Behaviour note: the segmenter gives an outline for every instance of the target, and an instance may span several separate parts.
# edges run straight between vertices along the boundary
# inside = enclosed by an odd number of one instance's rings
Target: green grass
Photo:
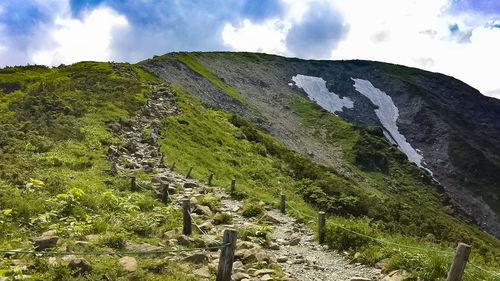
[[[33,66],[0,69],[0,224],[0,249],[29,249],[33,246],[27,239],[48,230],[56,230],[62,242],[67,243],[69,251],[102,251],[109,247],[116,249],[123,248],[125,242],[147,242],[156,246],[164,232],[181,225],[181,213],[161,203],[147,190],[135,193],[129,193],[129,179],[118,176],[110,176],[104,172],[111,167],[105,155],[110,145],[122,146],[122,140],[110,134],[108,125],[121,120],[130,120],[145,103],[150,92],[148,84],[159,79],[134,65],[120,64],[120,71],[126,71],[128,78],[119,76],[109,63],[83,62],[72,65],[52,68]],[[32,276],[32,280],[83,280],[72,275],[65,265],[49,266],[45,258],[23,257],[13,257],[35,265],[28,267],[17,267],[6,257],[2,257],[0,264],[0,280],[20,273]],[[145,280],[186,280],[184,273],[171,264],[158,264],[158,258],[148,257],[140,260],[139,278]],[[128,273],[122,271],[115,257],[85,257],[95,269],[86,279],[97,280],[105,273],[114,280],[128,280]],[[98,243],[93,243],[88,247],[76,246],[74,242],[91,234],[103,236]],[[159,268],[169,277],[158,278],[157,272]],[[138,181],[144,180],[144,175],[138,174]]]
[[[217,86],[222,90],[237,100],[243,103],[247,104],[249,102],[241,96],[235,89],[223,82],[213,73],[202,65],[198,61],[193,54],[184,52],[178,53],[178,59],[189,67],[193,70],[201,75]]]
[[[393,242],[422,248],[452,251],[458,241],[472,244],[474,249],[473,260],[494,267],[499,266],[498,240],[448,215],[446,208],[441,205],[435,186],[427,181],[420,170],[408,161],[372,128],[361,128],[350,125],[334,115],[318,109],[316,105],[298,97],[293,103],[293,110],[303,117],[303,126],[314,126],[325,131],[317,136],[327,136],[330,142],[342,148],[345,164],[353,173],[353,178],[346,178],[331,168],[319,165],[302,156],[287,149],[281,144],[240,117],[222,111],[204,107],[201,102],[182,89],[176,88],[183,113],[178,116],[166,118],[163,125],[163,134],[170,137],[162,139],[161,146],[168,162],[175,162],[180,172],[185,173],[190,166],[195,166],[192,175],[196,178],[206,181],[210,172],[215,172],[214,184],[229,189],[232,177],[236,178],[236,190],[248,194],[250,199],[258,199],[277,207],[280,192],[287,194],[287,201],[303,212],[316,216],[317,208],[328,211],[331,220],[360,232]],[[442,268],[449,265],[449,256],[436,257],[430,252],[395,247],[358,237],[342,229],[330,226],[326,240],[333,248],[361,252],[366,263],[372,264],[385,257],[391,258],[392,266],[406,269],[416,276],[426,276],[432,278],[442,275]],[[365,170],[356,163],[356,155],[360,153],[359,146],[374,143],[366,151],[377,150],[386,158],[388,167],[386,173]],[[477,272],[471,270],[466,277],[472,280]],[[419,257],[415,262],[413,254]],[[425,273],[428,269],[435,273]],[[306,223],[311,219],[303,218]]]

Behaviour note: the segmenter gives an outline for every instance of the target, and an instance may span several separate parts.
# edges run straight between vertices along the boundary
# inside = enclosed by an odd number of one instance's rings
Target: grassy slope
[[[130,180],[116,176],[110,176],[102,172],[111,166],[104,156],[110,144],[121,145],[121,140],[110,135],[106,124],[122,119],[128,120],[144,105],[149,91],[148,82],[157,79],[138,68],[128,65],[121,66],[135,78],[118,77],[112,70],[112,65],[105,63],[83,62],[69,66],[50,68],[34,66],[0,69],[0,85],[18,85],[16,90],[6,94],[0,92],[0,165],[1,169],[0,182],[0,249],[31,248],[28,238],[49,230],[57,230],[58,235],[69,251],[102,251],[111,248],[118,250],[122,249],[126,241],[146,242],[157,244],[163,232],[181,224],[180,213],[160,203],[148,192],[131,193],[126,191]],[[33,266],[19,266],[13,263],[14,258],[3,257],[0,263],[0,279],[22,273],[31,275],[33,280],[77,280],[65,265],[49,266],[46,258],[23,257],[23,261]],[[139,278],[151,280],[156,278],[151,269],[164,276],[161,280],[186,280],[181,271],[176,270],[176,265],[163,260],[146,257],[139,259]],[[118,257],[89,257],[85,258],[95,267],[87,279],[100,280],[105,272],[112,280],[128,280],[128,274],[118,264]],[[76,245],[75,241],[81,240],[88,234],[99,234],[102,238],[88,246]]]
[[[155,245],[163,231],[179,225],[180,215],[152,198],[150,192],[128,193],[128,179],[106,175],[101,171],[110,168],[104,154],[110,144],[121,145],[121,141],[108,134],[106,123],[129,118],[142,106],[148,93],[147,80],[157,79],[132,66],[129,72],[137,74],[135,79],[117,77],[109,64],[87,62],[59,68],[28,67],[0,70],[0,86],[17,90],[1,95],[0,120],[1,136],[0,214],[1,228],[0,248],[28,248],[27,238],[50,229],[57,229],[70,250],[100,250],[110,247],[120,249],[126,240],[145,241]],[[386,200],[387,192],[372,188],[357,178],[349,179],[330,168],[320,166],[293,152],[237,116],[204,107],[200,102],[181,89],[177,89],[183,115],[164,119],[162,147],[168,161],[176,161],[179,169],[184,172],[193,164],[193,176],[205,180],[211,169],[215,174],[215,184],[229,188],[230,178],[237,178],[237,191],[276,205],[278,194],[285,192],[290,203],[306,213],[314,215],[316,211],[307,202],[333,213],[332,219],[360,232],[396,242],[429,248],[453,246],[457,240],[473,243],[473,261],[485,260],[490,267],[498,267],[498,242],[485,234],[445,216],[432,199],[425,212],[417,212],[410,203],[415,198],[406,198],[410,202]],[[362,261],[373,263],[384,257],[391,257],[391,268],[405,268],[428,279],[444,275],[449,259],[427,253],[382,246],[329,225],[326,241],[335,248],[361,252]],[[388,178],[380,173],[361,171],[356,165],[356,143],[374,137],[365,130],[355,128],[330,114],[318,111],[315,104],[299,98],[291,102],[309,126],[322,121],[332,141],[342,145],[348,163],[358,176],[384,187]],[[140,260],[139,276],[152,279],[158,267],[166,280],[184,280],[174,264],[146,258]],[[32,275],[37,280],[58,278],[72,280],[64,266],[50,267],[45,259],[35,259],[35,266],[22,272]],[[100,278],[105,271],[113,280],[127,279],[114,257],[88,258],[95,268],[91,277]],[[401,195],[413,194],[414,177],[403,177],[409,170],[401,166],[395,187],[406,181]],[[104,237],[89,249],[73,243],[88,234],[100,234]],[[5,275],[11,274],[17,268],[9,259],[0,263]],[[388,157],[390,171],[398,171],[397,156]],[[468,281],[481,278],[472,271],[466,277]],[[441,246],[433,244],[437,236],[444,240]],[[395,152],[388,147],[383,153],[390,156]],[[448,232],[456,233],[457,237],[443,237]],[[164,217],[152,216],[156,213],[169,214]],[[188,125],[178,123],[179,119],[187,121]],[[423,191],[417,196],[430,196]],[[428,230],[422,227],[423,222],[429,226]]]
[[[498,240],[447,215],[447,209],[441,205],[435,188],[420,170],[413,165],[372,128],[356,128],[323,110],[313,103],[298,97],[290,102],[294,110],[303,118],[305,126],[324,127],[329,142],[342,145],[346,165],[354,174],[353,179],[348,179],[329,168],[316,165],[300,155],[292,153],[263,133],[248,132],[253,126],[243,121],[237,121],[227,113],[205,108],[195,99],[181,89],[177,89],[185,112],[180,116],[166,119],[165,134],[172,137],[164,139],[163,150],[171,161],[176,161],[181,169],[187,170],[190,165],[195,166],[195,176],[204,180],[211,170],[216,174],[217,184],[228,187],[233,175],[237,180],[237,187],[252,196],[264,199],[270,203],[277,204],[278,194],[285,190],[292,203],[302,206],[301,210],[314,214],[313,210],[304,200],[336,214],[356,215],[349,220],[334,216],[336,220],[362,232],[394,241],[425,247],[438,247],[453,248],[458,240],[473,244],[473,261],[486,261],[494,267],[499,265]],[[434,278],[445,272],[449,259],[436,257],[427,253],[415,253],[371,243],[365,239],[359,239],[332,226],[328,235],[329,243],[336,248],[362,251],[362,259],[370,263],[389,256],[393,257],[392,266],[406,268],[423,277]],[[371,171],[361,164],[364,159],[372,159],[373,154],[387,162],[387,171]],[[188,121],[189,125],[181,125],[176,119]],[[479,278],[470,273],[467,280]],[[441,241],[440,246],[434,245],[435,241]]]

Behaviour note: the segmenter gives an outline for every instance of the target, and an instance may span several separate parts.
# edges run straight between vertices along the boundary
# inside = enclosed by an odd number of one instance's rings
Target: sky
[[[261,52],[307,59],[366,59],[406,65],[453,76],[478,89],[483,94],[500,98],[500,1],[495,0],[250,0],[13,0],[0,0],[0,67],[16,65],[39,64],[54,66],[85,60],[135,62],[173,51],[244,51]]]

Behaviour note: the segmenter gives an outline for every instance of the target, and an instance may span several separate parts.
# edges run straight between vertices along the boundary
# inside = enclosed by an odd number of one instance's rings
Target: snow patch
[[[348,108],[353,108],[354,105],[352,100],[347,97],[341,98],[336,94],[327,90],[326,85],[326,81],[320,77],[316,77],[297,74],[296,76],[292,77],[292,79],[298,87],[303,89],[307,94],[309,98],[325,109],[335,114],[335,112],[342,111],[343,107]]]
[[[416,164],[420,167],[422,167],[422,162],[423,156],[408,143],[405,137],[399,132],[396,121],[397,121],[399,114],[398,109],[393,102],[391,97],[384,92],[376,88],[367,80],[350,78],[355,82],[354,86],[357,91],[370,99],[372,103],[379,107],[375,111],[376,114],[384,128],[387,132],[384,131],[384,134],[391,143],[396,143],[401,151],[407,155],[408,159]]]

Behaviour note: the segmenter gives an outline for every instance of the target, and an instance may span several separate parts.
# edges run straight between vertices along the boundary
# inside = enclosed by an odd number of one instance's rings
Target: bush
[[[129,234],[125,232],[121,232],[117,233],[109,233],[100,238],[99,243],[100,245],[110,247],[114,249],[123,249],[126,245],[127,238]]]
[[[233,223],[233,219],[231,214],[227,213],[221,213],[223,214],[219,214],[214,217],[214,224],[219,225],[223,224],[228,225]]]
[[[245,217],[249,218],[250,217],[256,217],[262,215],[264,212],[264,207],[259,204],[259,202],[255,201],[251,200],[253,201],[246,201],[243,205],[243,211],[242,215]]]

